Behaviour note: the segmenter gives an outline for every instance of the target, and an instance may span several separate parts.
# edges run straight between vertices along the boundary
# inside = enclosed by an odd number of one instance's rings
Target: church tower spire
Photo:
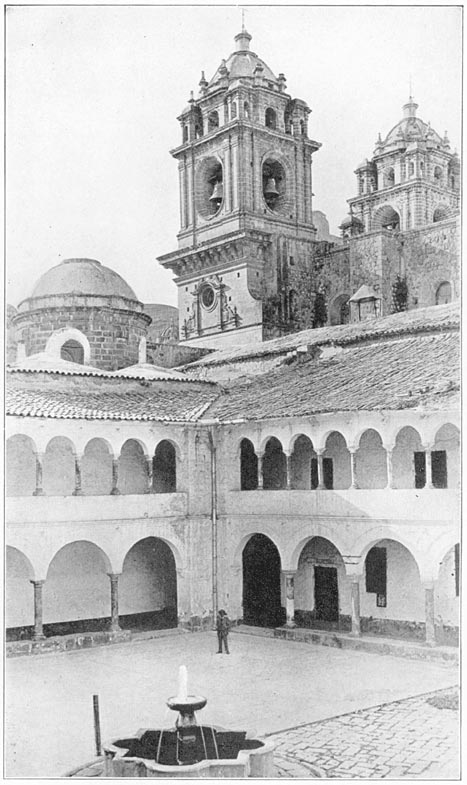
[[[312,220],[312,189],[311,166],[312,154],[321,146],[308,136],[309,109],[306,103],[287,94],[284,73],[277,77],[267,64],[249,47],[252,38],[242,23],[242,31],[235,36],[235,50],[219,66],[209,82],[202,73],[199,96],[191,100],[178,118],[181,126],[181,144],[171,151],[179,166],[180,212],[179,250],[160,258],[160,263],[174,272],[179,290],[180,338],[194,344],[213,346],[262,338],[264,301],[276,294],[283,284],[284,259],[305,257],[315,236]]]

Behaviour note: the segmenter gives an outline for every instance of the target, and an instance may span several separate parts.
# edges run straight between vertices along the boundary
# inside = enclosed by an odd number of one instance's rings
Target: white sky
[[[175,249],[179,223],[177,163],[168,152],[182,141],[177,116],[186,105],[192,88],[197,96],[201,69],[210,80],[221,61],[234,50],[234,35],[242,28],[239,6],[65,6],[9,6],[7,20],[7,301],[15,305],[29,293],[40,274],[67,257],[93,257],[122,274],[142,301],[176,304],[176,290],[171,274],[160,267],[155,257]],[[447,129],[452,148],[460,149],[461,87],[461,8],[452,6],[246,6],[245,25],[253,37],[250,47],[277,73],[285,72],[288,93],[306,101],[312,110],[308,134],[324,145],[314,156],[314,207],[327,213],[333,233],[347,213],[346,199],[356,195],[354,169],[365,157],[371,157],[379,130],[384,136],[402,116],[402,106],[408,98],[410,75],[419,115],[441,134]]]

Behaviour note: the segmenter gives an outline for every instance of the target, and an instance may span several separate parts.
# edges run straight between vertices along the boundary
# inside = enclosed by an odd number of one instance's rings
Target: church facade
[[[257,626],[330,630],[355,637],[368,634],[424,642],[430,646],[457,644],[459,624],[459,319],[457,261],[458,162],[443,139],[416,117],[413,100],[404,108],[405,118],[379,143],[374,158],[357,169],[358,196],[350,201],[351,214],[342,226],[342,244],[319,239],[313,223],[311,161],[320,144],[308,137],[308,106],[286,94],[284,74],[277,77],[249,47],[251,38],[244,29],[236,38],[236,51],[219,67],[210,83],[202,76],[199,94],[180,115],[181,144],[172,152],[179,165],[181,227],[178,249],[159,260],[175,273],[178,289],[181,368],[162,368],[147,357],[151,318],[162,317],[157,335],[174,330],[172,313],[149,312],[122,278],[95,260],[67,259],[43,276],[12,318],[21,350],[7,370],[6,626],[13,653],[74,646],[76,640],[120,640],[128,631],[179,626],[189,629],[209,628],[220,606],[236,621]]]

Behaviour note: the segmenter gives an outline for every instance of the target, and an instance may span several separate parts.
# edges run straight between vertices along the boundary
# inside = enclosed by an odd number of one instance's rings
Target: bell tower
[[[160,264],[174,272],[179,294],[180,340],[195,345],[218,346],[263,340],[263,306],[269,298],[279,295],[284,279],[284,266],[309,260],[316,231],[312,223],[312,155],[321,145],[308,137],[308,121],[310,110],[304,101],[292,98],[287,92],[284,73],[277,76],[250,48],[251,35],[244,28],[235,38],[236,50],[222,62],[209,83],[202,72],[197,99],[192,92],[188,105],[180,115],[181,144],[170,152],[178,162],[180,201],[180,230],[178,234],[178,250],[159,258]]]

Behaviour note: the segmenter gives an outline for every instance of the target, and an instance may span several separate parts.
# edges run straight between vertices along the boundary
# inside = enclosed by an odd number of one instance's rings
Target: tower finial
[[[246,32],[245,31],[245,13],[246,9],[242,7],[241,9],[242,15],[242,33]]]

